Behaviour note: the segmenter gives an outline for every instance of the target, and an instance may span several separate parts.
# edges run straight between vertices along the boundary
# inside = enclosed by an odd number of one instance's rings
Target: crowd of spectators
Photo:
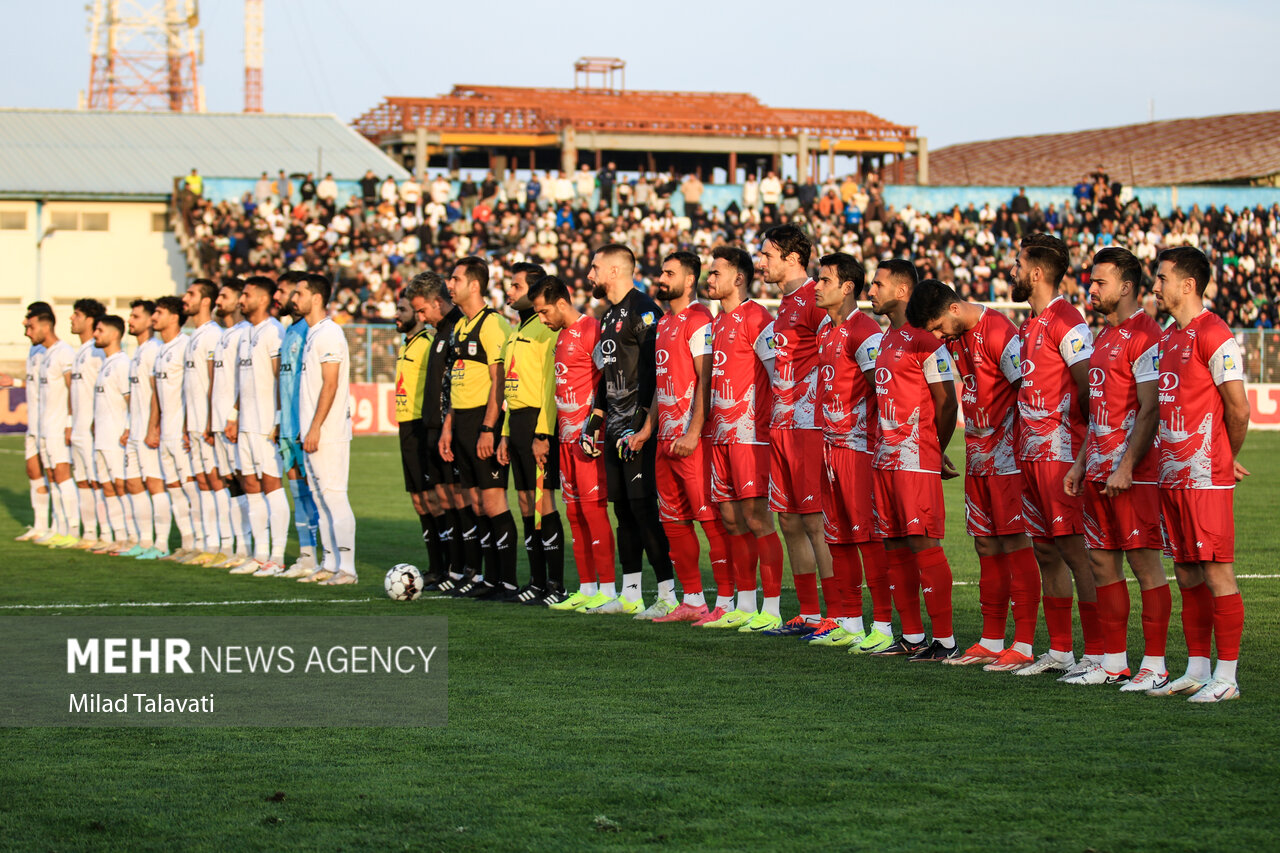
[[[1173,245],[1197,245],[1212,259],[1215,275],[1205,303],[1233,326],[1273,328],[1277,320],[1275,299],[1280,292],[1280,204],[1269,209],[1193,208],[1163,215],[1099,171],[1081,180],[1068,204],[1041,206],[1021,191],[1008,200],[929,214],[887,206],[876,174],[806,184],[774,175],[750,176],[725,207],[702,205],[706,187],[696,175],[649,174],[623,179],[611,163],[597,173],[584,165],[577,173],[540,172],[526,180],[515,175],[450,178],[442,174],[400,182],[368,173],[360,180],[360,193],[342,205],[332,176],[270,179],[265,171],[252,192],[237,201],[211,202],[189,192],[180,202],[187,221],[184,237],[203,275],[215,276],[304,267],[328,272],[337,282],[332,310],[337,321],[391,322],[397,289],[424,268],[448,275],[455,259],[472,253],[491,259],[493,300],[499,302],[506,267],[520,260],[541,263],[573,285],[583,303],[591,303],[587,272],[592,250],[611,241],[630,245],[637,254],[637,286],[656,280],[663,257],[678,249],[691,249],[708,261],[713,247],[727,242],[753,248],[764,229],[788,221],[810,232],[818,254],[842,250],[862,259],[870,269],[882,258],[911,256],[925,275],[952,283],[964,297],[979,301],[1007,300],[1019,238],[1026,233],[1049,229],[1071,246],[1073,266],[1062,288],[1068,299],[1083,306],[1087,298],[1089,257],[1104,246],[1125,245],[1151,268],[1158,250]],[[777,297],[757,281],[757,297]],[[671,204],[678,191],[682,205]]]

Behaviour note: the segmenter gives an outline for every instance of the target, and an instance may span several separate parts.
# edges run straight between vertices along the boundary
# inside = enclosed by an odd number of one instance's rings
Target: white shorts
[[[216,465],[214,446],[205,442],[202,433],[190,432],[188,436],[191,449],[190,454],[193,472],[199,474],[206,474],[215,469]]]
[[[95,449],[95,469],[100,482],[109,482],[122,481],[125,476],[125,449],[118,442],[113,445],[105,448],[99,447]]]
[[[237,444],[230,441],[223,432],[215,433],[214,457],[216,467],[222,477],[228,477],[241,470],[239,459],[239,449]]]
[[[258,477],[270,477],[279,479],[281,475],[279,456],[274,445],[265,434],[247,433],[242,431],[238,434],[239,458],[243,473],[251,473]]]
[[[172,484],[181,484],[191,477],[190,457],[187,451],[183,448],[181,439],[162,440],[159,449],[159,459],[163,482],[167,485]]]
[[[28,432],[24,436],[24,460],[39,456],[39,442],[37,437],[33,434]]]
[[[136,440],[131,438],[128,442],[125,451],[124,471],[127,479],[149,479],[162,480],[162,475],[160,464],[159,451],[148,447],[143,439]]]
[[[92,437],[80,437],[73,435],[70,447],[73,479],[78,483],[96,481],[96,470]]]
[[[350,441],[336,441],[319,444],[316,453],[304,453],[307,480],[313,492],[336,491],[346,492],[348,488],[350,455]]]
[[[70,449],[61,436],[56,437],[53,441],[46,437],[40,438],[40,449],[41,461],[46,469],[51,469],[60,464],[70,464]]]

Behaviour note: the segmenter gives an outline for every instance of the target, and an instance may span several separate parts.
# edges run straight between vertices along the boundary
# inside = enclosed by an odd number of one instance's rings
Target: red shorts
[[[570,502],[604,503],[607,499],[607,486],[605,466],[602,457],[593,458],[586,455],[577,441],[560,441],[559,446],[560,478],[563,501]]]
[[[865,543],[871,541],[874,528],[872,454],[850,448],[824,443],[825,473],[822,483],[822,510],[824,514],[824,537],[828,543]]]
[[[970,536],[1001,536],[1025,534],[1026,528],[1023,512],[1023,481],[1021,473],[982,476],[964,475],[966,530]]]
[[[762,497],[768,493],[770,480],[770,449],[768,445],[731,444],[727,445],[713,445],[711,449],[712,472],[711,483],[711,498],[716,503],[730,502]]]
[[[1061,536],[1082,534],[1084,530],[1083,515],[1083,498],[1067,496],[1064,486],[1064,480],[1073,463],[1057,461],[1027,461],[1021,463],[1023,482],[1023,512],[1025,523],[1025,532],[1034,539],[1045,540]]]
[[[874,469],[874,520],[876,531],[881,537],[895,539],[911,536],[921,536],[941,540],[945,534],[945,507],[941,477],[938,473],[910,471]]]
[[[658,443],[656,455],[656,481],[661,521],[710,521],[719,516],[711,502],[711,465],[709,445],[700,441],[690,456],[682,457],[671,454],[671,440]]]
[[[1159,495],[1166,540],[1165,553],[1176,563],[1218,562],[1223,563],[1234,563],[1234,546],[1233,489],[1161,489]]]
[[[770,511],[801,514],[822,512],[821,495],[823,476],[823,448],[825,444],[822,431],[817,429],[770,429],[771,465],[769,504]]]
[[[1158,485],[1149,483],[1132,485],[1129,490],[1113,498],[1104,495],[1104,482],[1085,482],[1084,524],[1086,545],[1089,549],[1121,551],[1144,549],[1162,549],[1164,545],[1160,521]]]

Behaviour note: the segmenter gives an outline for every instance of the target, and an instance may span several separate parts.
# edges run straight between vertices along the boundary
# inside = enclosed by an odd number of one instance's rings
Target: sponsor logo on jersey
[[[878,385],[885,385],[892,379],[892,373],[887,367],[878,367],[875,371],[874,377],[875,381]]]
[[[655,355],[655,364],[658,366],[662,366],[666,364],[669,359],[670,355],[669,351],[665,349],[658,349]]]
[[[1170,372],[1160,372],[1158,379],[1158,391],[1173,391],[1179,387],[1180,381],[1178,374]]]
[[[1104,369],[1094,367],[1089,370],[1088,374],[1089,386],[1096,387],[1102,386],[1105,382],[1106,377]]]
[[[612,339],[606,339],[600,342],[600,346],[601,352],[607,355],[615,352],[617,347],[616,341]]]
[[[646,327],[651,325],[655,322],[655,318],[653,312],[645,312],[641,318],[643,323]]]
[[[1021,362],[1021,375],[1025,377],[1034,372],[1035,366],[1033,362],[1029,360],[1025,360]]]

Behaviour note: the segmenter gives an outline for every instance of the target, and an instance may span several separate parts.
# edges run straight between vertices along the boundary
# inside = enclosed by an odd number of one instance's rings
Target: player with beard
[[[1013,271],[1013,301],[1028,301],[1033,314],[1020,327],[1022,379],[1018,395],[1020,434],[1017,456],[1024,484],[1024,520],[1034,546],[1042,577],[1044,613],[1049,637],[1049,652],[1013,672],[1028,676],[1052,671],[1072,676],[1078,666],[1074,656],[1071,610],[1074,577],[1085,648],[1081,666],[1101,662],[1104,644],[1097,612],[1095,585],[1084,540],[1083,497],[1067,495],[1063,483],[1085,438],[1088,421],[1088,375],[1093,346],[1092,335],[1080,312],[1057,292],[1070,263],[1067,247],[1059,238],[1037,232],[1023,239]]]
[[[39,363],[45,352],[44,346],[32,342],[28,350],[25,375],[27,421],[24,439],[24,451],[25,465],[29,481],[30,497],[33,514],[33,524],[15,541],[35,541],[49,535],[50,496],[47,482],[39,458]],[[31,319],[35,314],[52,312],[47,302],[34,302],[29,304],[23,322],[24,336],[32,340]],[[0,375],[0,387],[13,387],[15,383],[11,375]]]
[[[396,329],[405,338],[397,352],[395,400],[405,490],[409,493],[414,511],[419,517],[423,543],[428,555],[428,570],[424,575],[424,584],[436,584],[445,577],[438,523],[430,508],[428,479],[424,467],[427,450],[426,426],[422,417],[426,375],[425,368],[432,344],[432,336],[410,302],[411,293],[421,291],[410,284],[397,300]]]
[[[105,314],[105,306],[96,299],[80,299],[74,303],[70,330],[81,339],[72,367],[70,388],[71,422],[66,432],[71,454],[71,466],[79,496],[78,507],[84,533],[75,547],[84,550],[94,550],[106,543],[98,541],[98,529],[101,525],[104,540],[109,540],[105,501],[101,486],[96,477],[92,430],[94,389],[98,373],[105,359],[101,349],[92,341],[97,320]]]
[[[40,405],[39,449],[42,467],[50,481],[52,519],[53,525],[50,533],[37,542],[52,548],[67,548],[77,543],[79,538],[72,534],[72,527],[78,524],[77,490],[70,468],[70,456],[66,428],[70,421],[69,389],[75,352],[69,344],[57,338],[55,316],[51,308],[42,306],[28,317],[29,340],[45,348],[37,369]]]
[[[559,486],[558,441],[555,435],[555,352],[557,333],[549,329],[534,310],[529,295],[532,286],[546,275],[542,267],[529,263],[514,264],[506,294],[508,306],[517,310],[521,322],[508,338],[502,352],[503,392],[508,412],[497,451],[499,462],[510,465],[523,522],[525,546],[530,565],[530,580],[515,596],[524,605],[542,605],[549,585],[564,588],[563,530],[555,503],[555,492]]]
[[[125,488],[128,493],[137,536],[137,544],[120,555],[143,560],[154,560],[167,553],[167,543],[171,525],[171,511],[168,495],[165,491],[158,452],[146,443],[151,413],[153,386],[151,381],[155,360],[161,348],[160,340],[154,335],[152,325],[156,302],[149,300],[134,300],[126,326],[138,343],[130,360],[129,437],[125,450]]]
[[[1123,692],[1143,692],[1167,687],[1169,680],[1164,658],[1171,610],[1171,596],[1160,555],[1163,544],[1159,515],[1149,510],[1159,504],[1158,453],[1151,450],[1158,423],[1159,326],[1141,307],[1143,273],[1140,261],[1124,248],[1108,247],[1094,255],[1089,293],[1092,307],[1107,323],[1096,338],[1089,369],[1089,432],[1064,483],[1068,495],[1084,497],[1085,537],[1097,591],[1098,614],[1104,637],[1104,657],[1065,681],[1071,684],[1120,684]],[[1130,600],[1122,568],[1126,556],[1141,588],[1145,653],[1137,676],[1131,680],[1127,659],[1127,640]]]
[[[601,376],[582,443],[587,453],[599,453],[602,440],[609,495],[617,522],[617,543],[624,585],[616,599],[586,608],[583,612],[662,615],[675,609],[674,575],[669,545],[659,517],[656,489],[656,448],[641,435],[656,393],[656,329],[663,312],[651,298],[634,287],[635,257],[629,248],[620,244],[608,244],[595,251],[587,279],[603,290],[609,304],[601,319],[601,335],[597,353]],[[658,581],[658,608],[646,612],[641,589],[642,555],[646,555]]]
[[[1167,541],[1183,603],[1182,618],[1188,649],[1187,674],[1164,688],[1152,688],[1157,693],[1191,694],[1189,701],[1200,703],[1225,701],[1239,697],[1237,669],[1245,612],[1234,571],[1235,528],[1233,514],[1234,487],[1250,474],[1237,459],[1246,436],[1250,412],[1244,384],[1243,353],[1229,326],[1203,306],[1212,268],[1203,253],[1193,247],[1177,247],[1159,253],[1154,293],[1174,321],[1161,338],[1159,388],[1160,501]],[[1217,645],[1218,663],[1210,676],[1211,644]]]
[[[126,522],[124,502],[124,449],[128,440],[129,359],[121,350],[120,343],[126,326],[119,316],[105,315],[96,322],[94,340],[105,358],[96,380],[93,409],[95,469],[104,494],[112,539],[94,552],[106,554],[126,545],[130,529]]]
[[[1021,340],[1013,323],[1006,316],[975,303],[963,301],[952,288],[937,282],[923,282],[914,289],[907,308],[908,323],[930,332],[947,343],[961,379],[966,449],[965,484],[966,529],[973,538],[980,564],[979,599],[983,625],[981,639],[949,664],[960,665],[984,664],[985,671],[1010,671],[1031,663],[1040,597],[1040,573],[1023,518],[1023,485],[1014,450],[1017,419],[1016,400],[1021,378]],[[1004,642],[1011,602],[1014,625],[1014,643],[1006,649]]]
[[[874,313],[889,317],[890,327],[883,336],[875,364],[878,423],[873,464],[875,524],[884,541],[895,603],[901,620],[902,636],[890,646],[874,653],[878,656],[908,656],[908,661],[950,661],[962,656],[953,634],[952,573],[941,543],[945,533],[945,507],[941,480],[958,476],[945,451],[956,425],[957,408],[953,368],[948,350],[932,335],[907,323],[906,310],[919,273],[908,260],[892,259],[879,264],[869,292]],[[918,601],[922,591],[934,637],[927,645]]]
[[[299,544],[299,559],[280,574],[285,577],[305,577],[316,570],[319,523],[318,510],[306,472],[299,416],[300,374],[303,354],[309,332],[309,322],[293,300],[297,288],[307,277],[307,273],[289,270],[279,278],[273,299],[277,316],[288,318],[290,322],[285,329],[280,354],[280,372],[277,386],[280,433],[277,444],[280,458],[280,467],[288,481],[294,508],[293,518]],[[254,576],[267,576],[261,570]]]
[[[248,561],[252,548],[246,493],[244,489],[237,443],[227,437],[228,425],[240,418],[236,403],[239,378],[238,354],[241,340],[248,334],[251,325],[243,319],[239,306],[244,284],[241,279],[231,278],[222,282],[215,305],[215,315],[223,329],[211,354],[210,409],[206,435],[213,440],[215,465],[209,481],[215,492],[225,491],[233,546],[226,560],[212,564],[213,568],[233,569]],[[226,540],[225,531],[220,528],[220,537]]]
[[[195,279],[183,296],[183,307],[186,318],[196,327],[188,337],[184,356],[183,389],[189,457],[193,480],[182,485],[190,507],[197,553],[182,561],[188,564],[206,566],[225,561],[230,553],[221,553],[222,545],[219,530],[219,507],[206,472],[215,467],[213,444],[205,439],[209,410],[210,376],[212,352],[221,336],[221,326],[212,318],[213,305],[218,293],[218,286],[210,279]],[[229,513],[229,506],[223,506],[223,514]]]
[[[180,550],[170,553],[168,548],[169,518],[157,524],[155,549],[160,553],[155,559],[175,561],[194,556],[194,538],[190,515],[192,509],[184,487],[191,479],[189,449],[185,423],[185,406],[183,398],[183,378],[187,340],[181,329],[184,318],[183,301],[177,296],[166,296],[156,300],[156,308],[152,316],[152,329],[161,342],[152,369],[149,424],[146,435],[146,446],[159,452],[160,473],[168,496],[173,524],[177,526],[180,537]]]

